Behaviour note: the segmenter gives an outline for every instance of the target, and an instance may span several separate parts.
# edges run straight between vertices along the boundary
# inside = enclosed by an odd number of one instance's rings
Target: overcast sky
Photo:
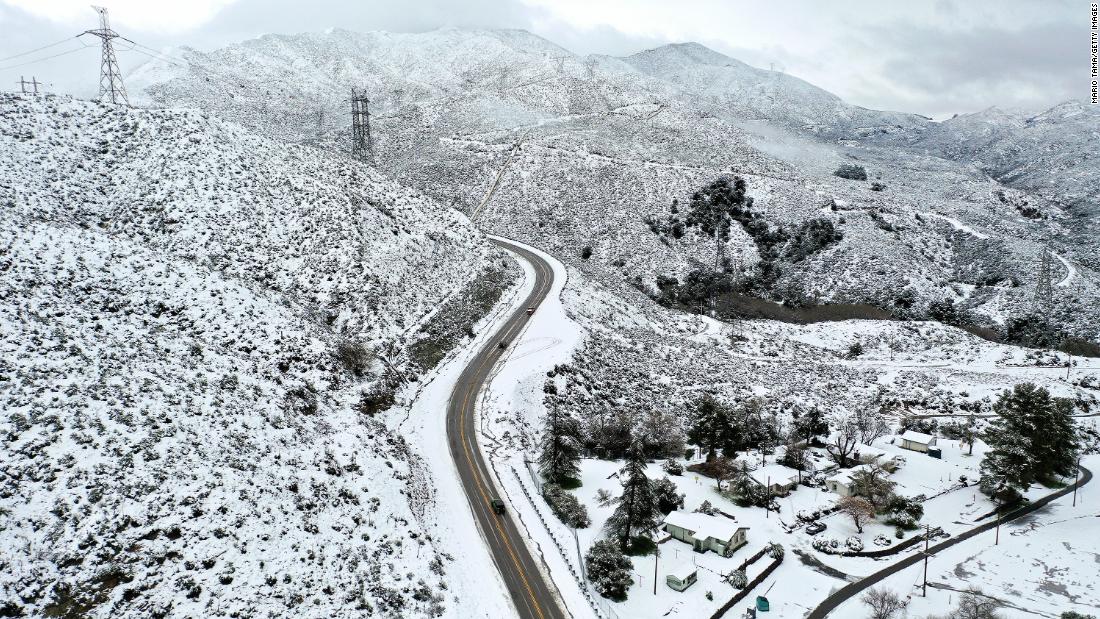
[[[155,48],[183,45],[209,50],[269,32],[290,33],[321,30],[334,26],[355,30],[423,31],[445,26],[527,29],[575,52],[623,55],[671,42],[696,41],[755,66],[780,68],[836,94],[849,102],[867,107],[921,113],[938,118],[994,106],[1039,110],[1071,98],[1084,99],[1088,87],[1089,2],[1085,0],[930,0],[904,3],[875,0],[789,0],[780,4],[745,0],[347,0],[101,0],[111,11],[112,25],[125,36]],[[97,17],[85,0],[0,0],[0,59],[73,36],[97,25]],[[51,83],[52,90],[94,96],[98,82],[98,40],[85,36],[87,48],[76,38],[33,54],[0,61],[0,90],[17,89],[21,74]],[[124,71],[147,58],[132,51],[121,51]],[[17,65],[55,54],[65,55],[24,66]]]

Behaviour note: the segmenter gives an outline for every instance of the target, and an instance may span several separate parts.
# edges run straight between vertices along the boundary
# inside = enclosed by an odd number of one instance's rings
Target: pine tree
[[[615,510],[604,526],[609,535],[618,539],[622,550],[627,551],[631,540],[635,536],[650,533],[658,527],[661,516],[653,484],[646,475],[646,465],[643,440],[637,439],[632,442],[628,453],[626,465],[620,470],[619,475],[623,485],[623,493],[615,499],[616,506]]]
[[[1074,471],[1079,446],[1077,434],[1072,417],[1072,402],[1051,398],[1047,390],[1030,383],[1022,383],[1001,394],[993,408],[998,416],[987,429],[983,438],[990,447],[981,464],[983,491],[993,494],[1024,492],[1034,481],[1051,482],[1058,476],[1068,476]]]
[[[579,472],[579,462],[581,455],[581,447],[579,439],[580,431],[578,422],[568,414],[560,411],[555,406],[548,414],[543,439],[542,450],[539,457],[539,469],[544,479],[552,483],[562,483],[577,477]]]
[[[731,425],[730,412],[728,407],[719,402],[709,395],[704,395],[695,405],[689,429],[687,433],[688,439],[706,453],[706,461],[711,461],[716,457],[718,449],[726,444]]]

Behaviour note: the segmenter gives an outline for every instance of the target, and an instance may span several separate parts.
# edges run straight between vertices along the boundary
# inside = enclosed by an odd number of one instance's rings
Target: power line
[[[3,58],[0,58],[0,62],[3,62],[35,53],[61,44],[75,39],[77,37],[68,37],[68,38],[34,49],[28,51]]]
[[[56,54],[10,66],[0,67],[0,70],[8,70],[25,66],[48,60],[73,53],[74,53],[93,46],[82,43],[81,47]]]

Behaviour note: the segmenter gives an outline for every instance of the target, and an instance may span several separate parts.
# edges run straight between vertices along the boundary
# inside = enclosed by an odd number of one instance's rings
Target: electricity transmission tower
[[[370,130],[369,117],[369,100],[367,96],[353,89],[351,98],[352,106],[352,156],[360,161],[373,163],[373,149]]]
[[[129,106],[127,95],[124,87],[113,44],[113,39],[120,38],[119,34],[110,28],[107,8],[94,6],[92,8],[100,15],[100,28],[95,30],[88,30],[83,34],[89,34],[101,38],[102,44],[100,87],[99,96],[101,100],[106,97],[114,104]]]
[[[26,81],[21,74],[19,82],[22,94],[32,94],[32,92],[28,92],[28,85],[33,85],[33,95],[37,96],[39,93],[38,86],[43,84],[37,81],[35,76],[32,76],[32,81]]]
[[[352,89],[352,156],[360,161],[373,162],[373,146],[370,132],[369,115],[369,98],[364,94]]]
[[[1035,292],[1033,300],[1033,310],[1041,315],[1045,321],[1049,321],[1053,309],[1052,266],[1053,259],[1049,241],[1043,245],[1040,256]]]

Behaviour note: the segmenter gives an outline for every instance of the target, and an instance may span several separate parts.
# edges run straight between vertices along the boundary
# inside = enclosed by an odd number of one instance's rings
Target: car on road
[[[806,525],[805,530],[809,535],[815,535],[822,532],[826,530],[827,526],[825,523],[818,521],[814,521]]]
[[[526,311],[527,315],[530,316],[534,314],[535,308],[533,307],[528,307]]]
[[[491,499],[490,503],[494,513],[502,516],[505,512],[505,505],[503,501],[499,499]]]

